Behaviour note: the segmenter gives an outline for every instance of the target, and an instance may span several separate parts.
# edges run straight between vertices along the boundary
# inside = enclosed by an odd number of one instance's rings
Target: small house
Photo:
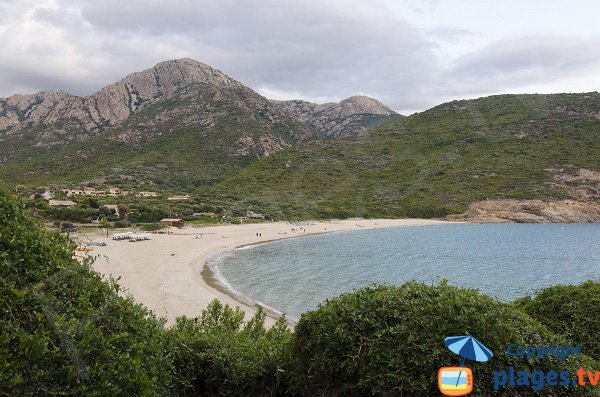
[[[49,205],[55,207],[66,207],[66,208],[75,206],[77,204],[76,203],[70,200],[54,200],[52,199],[48,201],[48,203]]]
[[[172,196],[167,198],[167,200],[174,201],[190,200],[190,196],[188,195],[181,195],[177,196]]]
[[[180,228],[184,226],[184,222],[182,219],[178,218],[165,218],[161,220],[160,223],[166,224],[172,227],[176,227]]]
[[[138,196],[145,197],[156,197],[159,195],[155,192],[151,191],[143,191],[139,193]]]
[[[69,197],[73,196],[82,195],[83,193],[83,191],[78,189],[72,189],[65,188],[59,190],[64,194]]]
[[[246,217],[252,219],[265,219],[265,215],[260,213],[256,213],[252,211],[247,211]]]

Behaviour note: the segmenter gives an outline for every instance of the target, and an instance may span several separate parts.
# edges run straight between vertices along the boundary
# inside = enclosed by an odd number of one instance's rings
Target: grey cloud
[[[482,92],[510,88],[528,84],[544,83],[557,79],[562,79],[575,76],[583,71],[593,68],[597,68],[600,63],[600,40],[565,37],[524,37],[518,39],[499,42],[477,51],[468,54],[456,60],[444,75],[444,79],[452,85],[452,90],[462,87],[461,91],[477,91]]]
[[[210,1],[182,2],[176,6],[153,2],[136,7],[136,2],[119,2],[92,2],[84,7],[82,14],[91,24],[105,31],[142,32],[161,40],[174,33],[194,38],[190,56],[217,67],[246,84],[271,90],[299,92],[308,97],[342,97],[365,92],[373,93],[393,107],[403,108],[403,98],[408,97],[433,75],[436,62],[432,52],[432,44],[422,38],[418,31],[402,21],[396,20],[373,7],[368,9],[360,2],[330,2],[324,5],[302,1],[264,1],[258,4],[227,1],[216,3]],[[131,14],[132,7],[140,11]],[[204,52],[196,48],[204,45]]]
[[[455,42],[478,35],[475,32],[465,29],[449,26],[444,26],[433,29],[427,30],[426,33],[433,38],[440,41]]]
[[[488,94],[537,81],[542,82],[573,75],[598,63],[598,41],[557,37],[533,37],[496,43],[463,56],[445,68],[438,51],[440,47],[472,37],[472,33],[459,27],[449,26],[423,31],[398,18],[381,3],[356,0],[334,0],[326,2],[291,0],[259,0],[251,2],[194,0],[161,1],[157,0],[106,0],[100,1],[58,0],[46,6],[32,0],[24,0],[16,5],[0,0],[1,21],[0,39],[3,56],[0,60],[0,96],[7,96],[23,90],[62,89],[77,95],[86,95],[135,71],[146,69],[163,60],[188,57],[207,63],[256,90],[279,97],[322,98],[335,101],[358,93],[374,96],[393,108],[402,111],[428,108],[446,98],[459,98],[477,93]],[[424,4],[427,8],[436,7],[436,1]]]
[[[56,76],[49,76],[46,74],[20,66],[16,67],[8,63],[0,63],[0,85],[3,86],[9,85],[21,88],[31,92],[40,90],[40,87],[45,87],[50,90],[57,90],[64,89],[60,84],[67,84],[67,81],[62,81],[56,78]]]
[[[412,95],[419,92],[421,85],[435,74],[436,61],[432,51],[433,45],[421,36],[420,32],[403,21],[394,18],[376,3],[366,3],[356,0],[341,0],[320,4],[316,2],[263,0],[259,2],[240,2],[228,0],[213,2],[207,0],[170,2],[133,0],[123,1],[82,2],[62,0],[57,7],[31,6],[33,20],[49,32],[58,31],[60,42],[48,43],[41,37],[30,41],[28,50],[15,51],[12,62],[24,64],[30,72],[36,64],[44,71],[43,76],[29,81],[29,85],[43,89],[52,88],[65,83],[64,75],[73,82],[62,87],[78,95],[87,94],[134,71],[150,67],[162,60],[187,56],[210,64],[253,88],[266,91],[293,92],[305,97],[342,98],[359,93],[373,95],[397,109],[402,109],[405,102],[418,101]],[[22,87],[25,79],[12,73],[13,87]],[[11,85],[5,82],[0,87],[0,95],[10,90]],[[62,73],[53,81],[46,77],[53,72]],[[68,58],[72,68],[64,68]]]

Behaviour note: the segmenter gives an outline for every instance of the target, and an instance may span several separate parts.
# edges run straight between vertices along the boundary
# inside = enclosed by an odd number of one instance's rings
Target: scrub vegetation
[[[296,146],[280,152],[254,163],[217,185],[215,192],[232,201],[257,203],[272,215],[281,214],[291,218],[404,217],[429,218],[464,212],[471,202],[490,199],[556,199],[569,197],[569,190],[554,181],[552,169],[578,170],[582,167],[600,171],[600,120],[596,109],[600,108],[600,93],[583,94],[529,95],[505,95],[449,102],[420,113],[388,123],[363,136],[336,140],[322,140]]]
[[[600,282],[590,280],[577,286],[569,285],[557,285],[542,290],[533,298],[529,297],[521,298],[515,302],[516,306],[555,332],[565,335],[569,340],[582,346],[582,352],[600,361],[600,343],[597,338],[600,333],[600,316],[591,314],[598,311],[600,307]]]
[[[168,194],[191,194],[193,205],[208,205],[235,212],[253,211],[267,214],[273,219],[323,219],[357,217],[374,218],[418,217],[429,218],[461,213],[473,202],[490,199],[541,199],[548,200],[572,198],[576,189],[597,195],[597,182],[573,177],[583,168],[593,174],[600,172],[600,94],[504,95],[449,102],[420,113],[394,120],[359,136],[333,139],[314,133],[299,141],[290,135],[290,129],[305,131],[300,124],[270,124],[264,115],[239,106],[245,100],[238,91],[227,90],[218,102],[216,121],[210,128],[176,119],[157,125],[153,120],[178,108],[192,109],[214,93],[205,87],[192,97],[183,95],[151,105],[125,122],[86,141],[48,149],[7,141],[2,144],[9,151],[11,145],[25,145],[17,151],[23,156],[1,164],[0,180],[11,185],[24,184],[28,187],[49,186],[78,186],[96,180],[133,192],[150,190]],[[244,131],[262,131],[266,126],[286,144],[270,150],[267,156],[240,138]],[[155,214],[148,213],[133,222],[154,222],[166,213],[167,203],[157,202],[161,209]],[[120,136],[131,134],[132,138],[122,142]],[[267,138],[255,136],[253,142],[262,142]],[[130,199],[119,199],[127,206]]]

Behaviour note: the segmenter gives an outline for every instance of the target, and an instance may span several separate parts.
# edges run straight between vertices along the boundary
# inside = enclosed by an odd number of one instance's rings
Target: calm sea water
[[[600,280],[600,224],[572,224],[566,225],[544,224],[526,225],[520,224],[490,225],[453,224],[342,232],[295,238],[238,250],[214,260],[214,264],[220,274],[233,289],[251,298],[296,318],[303,312],[314,308],[326,299],[374,283],[385,283],[398,285],[413,279],[430,283],[448,279],[451,284],[478,289],[485,293],[506,301],[532,293],[541,288],[556,284],[575,284],[589,279]]]

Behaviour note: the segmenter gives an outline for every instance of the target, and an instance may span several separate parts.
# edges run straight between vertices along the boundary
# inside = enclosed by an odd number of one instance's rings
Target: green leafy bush
[[[164,228],[168,227],[168,225],[160,223],[152,223],[150,224],[145,224],[140,226],[140,230],[145,231],[155,231],[160,230]]]
[[[132,226],[126,221],[115,221],[114,223],[114,227],[117,228],[126,228]]]
[[[583,352],[596,360],[600,360],[600,318],[597,314],[600,309],[600,283],[591,280],[576,286],[566,285],[553,286],[542,290],[533,298],[528,297],[520,299],[515,302],[516,306],[523,310],[555,332],[563,335],[569,340],[581,344]]]
[[[295,330],[294,348],[302,369],[298,373],[298,391],[307,395],[353,396],[358,395],[394,395],[427,396],[438,395],[436,376],[439,367],[459,364],[459,358],[444,346],[444,337],[465,334],[475,336],[496,354],[490,363],[468,362],[476,377],[473,395],[484,396],[498,395],[523,396],[543,395],[564,396],[590,395],[591,390],[583,388],[547,388],[537,392],[525,387],[513,388],[508,386],[500,392],[493,392],[493,371],[514,366],[516,370],[558,370],[568,368],[574,373],[582,360],[588,368],[595,368],[588,357],[563,360],[546,359],[532,363],[505,354],[506,346],[513,343],[523,346],[540,346],[565,343],[564,339],[549,332],[545,327],[513,307],[471,290],[453,287],[444,282],[434,287],[410,281],[401,287],[375,286],[348,293],[328,301],[316,310],[303,314]]]
[[[89,261],[79,262],[73,259],[74,244],[64,236],[49,233],[29,218],[22,203],[0,189],[0,294],[2,301],[0,308],[0,395],[149,395],[164,394],[169,384],[170,361],[165,351],[163,322],[156,319],[147,309],[134,303],[132,299],[118,296],[119,287],[115,283],[103,281],[100,275],[92,270]]]
[[[291,350],[291,341],[292,335],[287,326],[286,319],[282,316],[273,327],[266,331],[264,324],[265,313],[260,307],[256,315],[244,324],[244,312],[238,308],[233,309],[227,305],[223,305],[215,299],[199,317],[194,319],[183,317],[178,318],[175,326],[169,331],[173,345],[172,349],[174,361],[174,395],[183,396],[214,395],[282,395],[288,391],[292,359]]]

